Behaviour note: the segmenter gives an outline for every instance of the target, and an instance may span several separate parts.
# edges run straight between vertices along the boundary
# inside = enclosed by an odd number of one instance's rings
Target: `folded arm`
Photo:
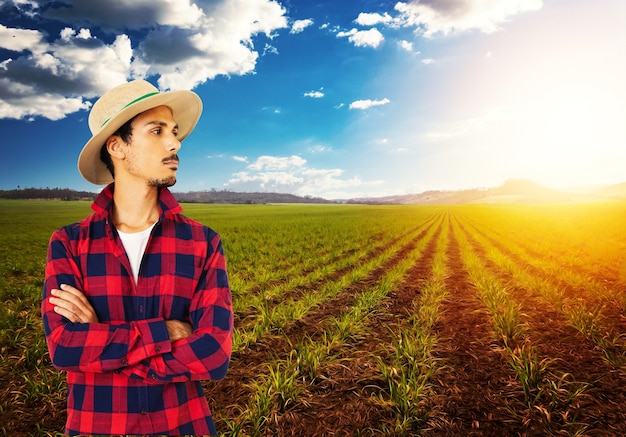
[[[153,383],[194,379],[221,379],[225,374],[228,366],[232,344],[232,306],[221,243],[216,234],[213,239],[198,287],[194,292],[189,313],[189,320],[167,320],[156,318],[126,322],[100,322],[92,305],[82,291],[82,275],[73,255],[71,245],[59,230],[52,238],[49,249],[42,313],[45,332],[53,364],[61,370],[97,373],[115,371]]]

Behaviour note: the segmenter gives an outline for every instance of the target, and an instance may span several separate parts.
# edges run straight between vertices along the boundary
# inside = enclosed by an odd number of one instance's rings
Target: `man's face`
[[[139,114],[132,123],[132,133],[128,144],[124,145],[126,158],[123,164],[128,176],[145,181],[149,186],[166,187],[174,185],[176,181],[176,172],[178,168],[178,158],[177,153],[181,146],[180,142],[177,138],[178,126],[172,115],[171,110],[165,106],[159,106]]]

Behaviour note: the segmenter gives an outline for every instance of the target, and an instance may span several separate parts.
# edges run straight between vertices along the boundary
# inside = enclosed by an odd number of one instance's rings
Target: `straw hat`
[[[144,80],[135,80],[116,87],[108,91],[97,100],[90,111],[88,122],[92,135],[91,139],[85,144],[78,158],[78,169],[81,175],[88,181],[98,185],[107,184],[113,181],[111,174],[100,158],[100,151],[109,136],[113,135],[124,123],[140,113],[158,106],[164,105],[170,108],[178,125],[178,137],[180,142],[191,133],[198,121],[202,111],[202,103],[198,95],[193,92],[184,90],[160,93],[156,87]]]

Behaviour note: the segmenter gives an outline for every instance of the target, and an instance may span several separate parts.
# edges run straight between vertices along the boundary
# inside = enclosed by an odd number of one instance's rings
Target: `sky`
[[[97,0],[0,0],[0,148],[4,165],[0,175],[0,189],[60,187],[98,192],[102,187],[83,180],[75,167],[79,152],[91,136],[86,122],[91,105],[109,88],[133,79],[146,79],[162,90],[190,89],[199,94],[204,104],[203,114],[194,132],[182,142],[176,191],[220,190],[282,192],[333,199],[409,194],[432,190],[449,190],[499,186],[507,179],[527,178],[553,188],[626,182],[626,3],[622,0],[341,0]]]

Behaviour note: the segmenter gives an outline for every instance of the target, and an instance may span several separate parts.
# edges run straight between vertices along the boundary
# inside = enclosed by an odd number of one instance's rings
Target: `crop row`
[[[319,435],[338,434],[387,435],[494,433],[572,435],[613,435],[626,432],[626,382],[624,328],[625,279],[621,272],[623,239],[618,222],[579,206],[520,207],[486,206],[428,207],[304,206],[226,206],[186,205],[186,213],[220,231],[227,255],[235,312],[234,350],[229,373],[223,381],[204,383],[219,428],[225,436],[252,435]],[[65,386],[62,373],[51,368],[39,319],[42,272],[49,227],[84,215],[85,205],[50,204],[50,218],[35,214],[40,204],[27,202],[23,216],[26,226],[13,226],[9,213],[0,209],[0,225],[7,225],[12,234],[1,235],[6,247],[16,248],[35,238],[30,250],[3,253],[0,265],[0,296],[6,303],[0,312],[0,336],[3,359],[0,370],[0,430],[18,435],[53,435],[62,428]],[[603,206],[602,212],[622,212],[617,205]],[[595,232],[603,241],[587,241]]]

